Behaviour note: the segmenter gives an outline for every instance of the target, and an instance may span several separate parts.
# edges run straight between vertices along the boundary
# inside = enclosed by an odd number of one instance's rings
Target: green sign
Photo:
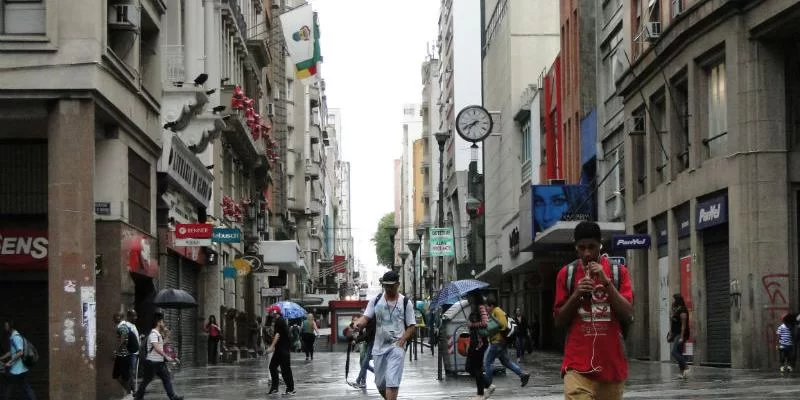
[[[453,232],[453,228],[430,228],[429,232],[430,244],[430,256],[434,257],[447,256],[454,256],[455,254]]]

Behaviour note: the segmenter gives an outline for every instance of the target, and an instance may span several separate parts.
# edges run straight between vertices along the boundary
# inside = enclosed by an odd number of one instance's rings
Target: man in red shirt
[[[557,275],[554,314],[556,326],[568,328],[561,374],[564,379],[565,400],[615,400],[622,399],[624,384],[628,374],[628,365],[623,349],[621,321],[631,321],[633,293],[627,268],[618,266],[618,283],[613,278],[612,266],[606,256],[601,257],[601,235],[599,225],[593,222],[580,222],[574,230],[575,246],[579,259],[574,262],[571,290],[567,286],[568,267],[562,268]]]

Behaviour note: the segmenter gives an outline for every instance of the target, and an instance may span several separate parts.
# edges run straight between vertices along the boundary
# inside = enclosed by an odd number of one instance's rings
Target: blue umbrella
[[[489,284],[485,282],[473,279],[453,281],[446,284],[439,292],[436,297],[431,303],[430,308],[434,308],[444,304],[452,304],[456,301],[451,301],[455,298],[458,298],[471,291],[489,286]]]
[[[290,319],[303,318],[307,316],[307,311],[301,306],[296,303],[289,301],[282,301],[275,304],[281,309],[282,316],[286,319]]]

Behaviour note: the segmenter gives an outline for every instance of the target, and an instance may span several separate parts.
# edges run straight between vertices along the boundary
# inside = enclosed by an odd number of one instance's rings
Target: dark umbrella
[[[347,352],[345,370],[345,379],[347,383],[348,381],[349,369],[350,365],[350,361],[351,345],[352,345],[349,337],[348,336],[348,341]]]
[[[192,295],[185,291],[180,289],[163,289],[157,293],[153,301],[153,304],[162,308],[179,309],[195,308],[199,306]]]

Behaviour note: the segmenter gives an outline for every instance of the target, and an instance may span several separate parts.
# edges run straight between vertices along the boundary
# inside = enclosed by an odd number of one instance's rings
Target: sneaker
[[[496,389],[496,385],[492,384],[490,386],[486,388],[487,393],[488,392],[484,397],[488,397],[492,395]]]
[[[792,366],[788,366],[786,367],[788,372],[793,372],[793,370]]]
[[[366,389],[367,387],[366,383],[364,382],[360,383],[358,383],[358,388],[361,389]]]
[[[267,394],[267,395],[278,394],[279,392],[280,391],[276,388],[271,388],[273,389],[270,389],[268,393]]]
[[[521,387],[525,387],[528,383],[530,379],[530,375],[529,373],[525,373],[520,377],[521,381]]]
[[[296,390],[285,390],[287,391],[283,393],[284,396],[293,395],[297,394],[296,393]]]
[[[781,366],[780,368],[780,372],[786,372],[786,368],[785,366]]]

